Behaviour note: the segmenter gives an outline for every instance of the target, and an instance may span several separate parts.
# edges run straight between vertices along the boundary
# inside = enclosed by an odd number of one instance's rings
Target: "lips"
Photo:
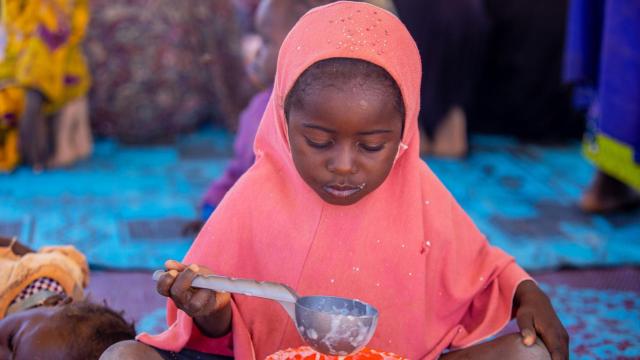
[[[342,198],[346,198],[351,196],[362,190],[364,188],[364,184],[359,186],[353,185],[339,185],[336,184],[332,185],[328,185],[324,186],[324,191],[335,197]]]

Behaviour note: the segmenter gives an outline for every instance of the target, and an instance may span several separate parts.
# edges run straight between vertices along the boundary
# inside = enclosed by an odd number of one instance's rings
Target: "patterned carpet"
[[[37,175],[24,168],[11,175],[0,175],[0,235],[20,235],[21,240],[35,247],[62,242],[73,244],[85,252],[94,267],[118,269],[154,269],[160,267],[166,258],[182,258],[192,239],[183,237],[180,230],[184,223],[195,216],[195,207],[207,184],[220,174],[228,158],[232,137],[223,131],[209,129],[180,139],[172,144],[143,147],[126,147],[107,141],[99,141],[92,159],[69,169],[52,171]],[[640,211],[609,217],[583,215],[575,207],[575,202],[593,174],[593,168],[581,158],[578,144],[558,147],[544,147],[520,144],[501,137],[475,137],[472,142],[472,155],[464,161],[426,160],[492,243],[513,254],[521,265],[530,270],[553,269],[565,265],[579,266],[640,264]]]

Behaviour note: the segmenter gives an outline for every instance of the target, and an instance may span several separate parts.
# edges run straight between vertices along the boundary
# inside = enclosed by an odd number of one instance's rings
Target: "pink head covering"
[[[519,282],[528,278],[509,256],[490,245],[447,191],[419,157],[418,115],[421,68],[418,50],[406,28],[394,15],[366,3],[339,2],[309,11],[288,35],[280,51],[274,91],[262,121],[255,144],[256,163],[233,187],[200,233],[184,261],[204,265],[223,275],[285,283],[302,295],[331,295],[363,299],[380,310],[378,329],[368,347],[401,354],[411,358],[436,358],[445,348],[466,346],[496,333],[510,320],[513,294]],[[283,106],[286,95],[302,72],[317,61],[334,57],[345,57],[365,60],[385,68],[400,86],[406,110],[405,129],[394,167],[382,185],[357,203],[349,206],[337,206],[326,203],[302,180],[293,163],[289,147]],[[157,336],[141,335],[140,341],[165,349],[176,350],[186,347],[208,352],[229,353],[229,345],[237,359],[263,358],[278,350],[303,345],[294,325],[276,302],[238,295],[233,297],[233,335],[219,339],[208,339],[199,334],[191,319],[169,301],[168,312],[169,330]]]

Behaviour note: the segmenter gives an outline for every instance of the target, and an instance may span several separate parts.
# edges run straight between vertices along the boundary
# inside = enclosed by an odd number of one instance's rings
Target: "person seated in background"
[[[0,359],[98,359],[104,350],[116,342],[134,338],[135,330],[133,325],[124,320],[123,316],[105,305],[89,303],[84,297],[84,291],[89,279],[89,270],[84,255],[71,246],[44,247],[37,252],[18,242],[16,238],[10,239],[0,237]]]
[[[234,143],[234,155],[221,177],[212,182],[204,196],[199,209],[200,213],[199,219],[188,223],[184,229],[184,233],[197,233],[228,191],[235,183],[253,164],[255,158],[253,150],[253,145],[257,130],[270,97],[274,80],[279,49],[289,31],[303,14],[312,8],[333,2],[329,0],[263,0],[259,3],[255,16],[255,26],[260,43],[256,53],[250,57],[250,61],[247,66],[247,71],[250,78],[261,91],[254,95],[249,104],[240,115],[236,137]],[[369,2],[395,13],[392,0],[369,0]]]
[[[564,77],[567,82],[576,85],[594,87],[595,95],[590,105],[587,118],[588,124],[584,144],[584,154],[598,168],[591,184],[584,192],[579,202],[580,209],[588,213],[608,213],[640,206],[640,34],[640,13],[637,3],[611,0],[597,2],[580,0],[570,2],[566,36]]]
[[[421,146],[421,154],[457,158],[465,156],[468,150],[467,137],[467,115],[481,67],[484,48],[488,32],[488,22],[482,0],[429,0],[425,1],[395,0],[400,18],[406,25],[416,40],[423,62],[423,90],[421,94],[421,101],[424,105],[420,112]]]
[[[87,157],[92,151],[92,141],[89,123],[86,95],[90,86],[90,76],[81,48],[81,44],[89,19],[88,0],[73,1],[69,0],[39,0],[17,1],[3,0],[1,4],[2,10],[2,25],[6,40],[0,61],[0,172],[11,172],[21,161],[30,164],[36,169],[69,165],[80,159]]]

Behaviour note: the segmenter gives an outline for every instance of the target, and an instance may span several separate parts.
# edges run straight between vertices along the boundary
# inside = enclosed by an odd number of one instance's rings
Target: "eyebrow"
[[[314,129],[326,132],[331,134],[335,134],[336,132],[335,130],[329,129],[318,125],[307,123],[302,123],[303,127],[308,128]],[[386,133],[390,133],[393,131],[389,129],[374,129],[374,130],[359,132],[356,134],[363,136],[379,134]]]

